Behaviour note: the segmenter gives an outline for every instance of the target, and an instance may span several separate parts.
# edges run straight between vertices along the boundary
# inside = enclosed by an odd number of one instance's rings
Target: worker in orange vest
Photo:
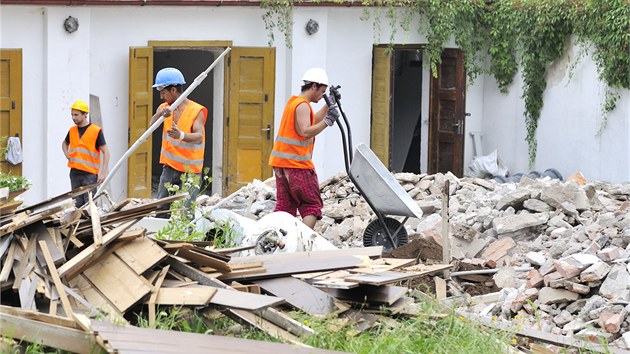
[[[71,116],[75,125],[71,127],[62,144],[62,150],[68,161],[67,167],[70,167],[70,177],[72,189],[93,184],[100,183],[107,177],[110,154],[101,127],[94,124],[89,121],[87,116],[89,112],[88,106],[86,102],[82,100],[76,100],[71,107]],[[83,194],[75,197],[75,205],[79,207],[83,206],[89,200],[87,194]]]
[[[154,88],[159,91],[160,97],[164,102],[159,106],[151,120],[150,125],[162,116],[167,117],[163,123],[162,146],[160,156],[160,162],[163,166],[158,188],[157,199],[166,198],[169,194],[165,184],[177,185],[181,187],[182,183],[181,176],[185,173],[199,174],[201,180],[204,160],[205,140],[205,124],[208,112],[207,108],[187,98],[183,100],[172,113],[170,107],[183,93],[182,85],[186,83],[183,75],[177,68],[164,68],[157,73]],[[198,186],[194,186],[190,192],[190,199],[194,200],[199,190]],[[162,205],[163,209],[168,210],[169,205]]]
[[[276,206],[274,211],[282,211],[287,212],[294,216],[299,212],[303,223],[312,228],[322,216],[321,210],[323,205],[320,193],[318,178],[312,160],[312,154],[316,135],[320,134],[325,128],[332,126],[339,116],[339,112],[335,104],[329,107],[325,105],[315,113],[309,103],[316,103],[322,99],[328,86],[328,76],[322,68],[311,68],[305,72],[302,79],[301,94],[293,96],[289,99],[284,109],[280,126],[269,161],[274,170],[276,181]]]

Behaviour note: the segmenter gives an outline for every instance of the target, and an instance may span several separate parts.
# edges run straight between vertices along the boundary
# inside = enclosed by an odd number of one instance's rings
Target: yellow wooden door
[[[153,51],[152,47],[131,47],[130,51],[129,64],[129,91],[128,144],[129,148],[148,129],[152,114]],[[152,152],[152,138],[150,134],[146,141],[140,145],[128,159],[128,174],[127,178],[128,188],[128,197],[134,197],[147,198],[151,197],[151,174]]]
[[[236,47],[231,49],[229,65],[229,105],[224,128],[224,169],[225,174],[224,193],[231,193],[255,179],[264,180],[272,176],[272,170],[267,161],[272,148],[273,141],[275,69],[275,48],[266,48]]]
[[[391,56],[391,50],[384,47],[374,47],[373,54],[372,88],[371,111],[371,140],[370,144],[371,148],[384,165],[389,168],[390,160],[390,137],[391,133],[390,126],[391,98],[392,91],[391,86],[392,63]]]
[[[22,133],[22,49],[0,49],[0,137],[7,138],[10,136],[19,136],[23,146]],[[0,154],[0,171],[18,176],[22,176],[22,164],[13,165],[5,160],[4,154]],[[3,139],[3,143],[0,147],[0,151],[4,151],[7,141]]]

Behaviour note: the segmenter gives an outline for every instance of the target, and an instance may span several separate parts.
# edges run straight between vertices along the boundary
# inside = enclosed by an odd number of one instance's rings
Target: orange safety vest
[[[315,165],[311,162],[315,138],[305,138],[298,134],[295,128],[295,113],[299,104],[306,103],[310,110],[310,114],[311,126],[314,122],[314,113],[312,107],[306,99],[300,96],[292,96],[284,109],[280,126],[269,161],[269,165],[276,167],[306,169],[313,169]]]
[[[68,152],[69,158],[67,166],[76,169],[88,172],[94,174],[98,174],[100,167],[100,148],[98,151],[95,145],[101,128],[92,123],[85,131],[82,136],[79,137],[79,130],[77,125],[70,128],[69,133],[69,147]]]
[[[201,173],[203,168],[205,140],[205,129],[203,133],[203,140],[201,144],[188,143],[178,139],[171,138],[166,132],[171,129],[173,122],[173,113],[164,122],[162,141],[162,146],[160,156],[160,163],[167,165],[178,171],[182,172]],[[191,133],[193,124],[200,111],[203,111],[204,121],[203,120],[204,127],[207,117],[207,108],[193,101],[189,101],[189,103],[181,114],[180,118],[177,124],[179,130],[185,133]],[[163,103],[160,108],[169,106],[167,103]]]

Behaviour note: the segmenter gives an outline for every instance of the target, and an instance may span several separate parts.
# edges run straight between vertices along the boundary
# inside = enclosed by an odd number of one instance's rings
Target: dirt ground
[[[418,257],[421,262],[428,263],[442,262],[442,247],[433,240],[419,237],[410,240],[408,243],[395,249],[390,252],[382,254],[384,258],[410,259]],[[490,276],[470,276],[466,277],[457,277],[456,279],[463,290],[467,293],[472,296],[480,295],[495,292],[499,290]],[[435,294],[435,284],[432,276],[427,275],[416,278],[411,281],[408,286],[430,294]],[[452,271],[463,271],[479,269],[486,269],[480,266],[473,266],[469,264],[457,264]]]

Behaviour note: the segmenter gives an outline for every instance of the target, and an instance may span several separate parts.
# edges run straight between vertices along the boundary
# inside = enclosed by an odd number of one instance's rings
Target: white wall
[[[571,46],[565,56],[548,68],[547,81],[547,88],[544,94],[544,104],[538,124],[537,134],[538,144],[537,158],[532,170],[528,166],[528,147],[525,140],[526,132],[522,94],[522,77],[518,74],[507,95],[499,93],[494,79],[486,76],[484,88],[483,139],[482,143],[485,154],[497,149],[500,156],[512,173],[527,172],[534,170],[541,172],[549,168],[556,168],[565,178],[576,172],[581,172],[588,180],[600,180],[614,182],[627,182],[630,178],[630,172],[628,165],[630,154],[628,141],[630,112],[630,90],[620,90],[622,97],[619,101],[615,110],[609,114],[607,127],[600,136],[597,135],[602,114],[601,107],[604,98],[605,86],[599,82],[596,66],[590,56],[584,57],[575,67],[573,76],[570,80],[568,69],[578,49]]]
[[[268,40],[262,17],[263,11],[257,7],[220,7],[52,6],[0,5],[1,48],[23,48],[23,83],[24,175],[33,181],[33,188],[25,195],[27,204],[70,190],[68,171],[60,145],[71,123],[68,106],[77,98],[88,100],[90,94],[99,95],[106,139],[112,155],[110,169],[127,149],[128,83],[129,47],[146,45],[149,40],[232,40],[234,46],[268,46]],[[343,107],[351,123],[354,144],[369,143],[372,54],[372,45],[391,41],[387,19],[382,20],[381,33],[375,34],[371,21],[362,21],[363,8],[297,7],[294,13],[293,49],[286,48],[282,34],[276,32],[275,122],[277,128],[288,96],[299,92],[300,78],[305,70],[314,66],[325,67],[332,83],[341,85]],[[535,169],[556,168],[566,176],[580,170],[587,178],[615,181],[628,181],[629,136],[630,92],[624,90],[618,107],[608,118],[608,127],[600,138],[596,136],[603,88],[598,82],[595,64],[588,58],[577,66],[573,79],[567,84],[567,76],[561,66],[553,69],[538,132],[539,148]],[[527,172],[527,150],[521,94],[521,79],[517,77],[508,95],[499,94],[494,78],[481,76],[467,90],[466,111],[471,113],[466,122],[465,165],[471,161],[473,152],[469,131],[482,131],[484,154],[496,149],[513,172]],[[333,127],[317,137],[314,160],[321,181],[344,169],[339,130]],[[126,164],[122,165],[111,184],[112,198],[119,200],[126,196]],[[399,30],[394,37],[395,44],[427,43],[413,28],[409,34]],[[71,35],[63,31],[63,20],[71,15],[79,19],[79,30]],[[304,28],[310,18],[319,22],[319,32],[309,37]],[[423,102],[423,124],[428,120],[428,97]],[[221,120],[222,109],[216,108],[213,119]],[[425,147],[422,165],[426,166]],[[422,84],[428,90],[429,79]]]

